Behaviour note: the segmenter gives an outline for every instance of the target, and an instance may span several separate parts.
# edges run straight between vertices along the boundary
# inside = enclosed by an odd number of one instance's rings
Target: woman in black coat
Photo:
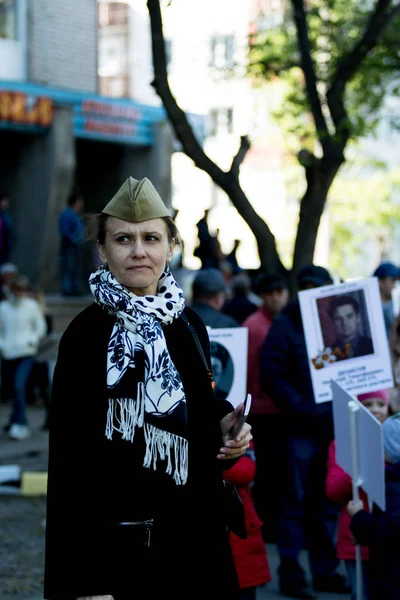
[[[245,452],[251,439],[250,427],[246,424],[235,441],[229,441],[229,433],[240,411],[240,406],[233,411],[229,403],[215,400],[209,370],[209,343],[206,328],[198,316],[185,305],[181,290],[165,266],[171,261],[177,230],[163,202],[149,181],[129,178],[98,217],[98,248],[104,264],[90,276],[90,286],[96,302],[75,318],[62,337],[54,377],[50,416],[50,432],[44,597],[49,600],[81,598],[153,599],[166,595],[182,600],[194,594],[199,597],[237,598],[237,583],[231,555],[223,502],[222,470]],[[208,365],[205,365],[196,343],[201,344]],[[195,337],[187,324],[195,328]]]

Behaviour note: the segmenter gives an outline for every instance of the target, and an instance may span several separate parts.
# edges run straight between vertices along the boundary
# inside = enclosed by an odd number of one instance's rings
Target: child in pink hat
[[[351,590],[351,599],[355,600],[356,594],[355,544],[350,529],[350,516],[347,511],[347,504],[352,498],[352,482],[349,476],[336,462],[336,456],[335,441],[332,441],[328,452],[328,462],[326,482],[326,492],[331,501],[341,504],[341,510],[338,523],[337,548],[337,557],[345,563]],[[382,424],[388,415],[389,397],[387,390],[372,391],[358,396],[358,399]],[[363,565],[363,600],[370,600],[369,583],[366,563],[369,557],[369,549],[362,545],[361,550]],[[364,510],[369,511],[367,494],[360,488],[360,499],[363,503]]]

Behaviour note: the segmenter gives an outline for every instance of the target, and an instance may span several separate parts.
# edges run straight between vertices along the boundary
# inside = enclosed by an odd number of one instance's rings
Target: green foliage
[[[340,275],[343,279],[356,276],[367,276],[369,264],[365,260],[366,251],[375,249],[383,243],[389,243],[400,220],[400,168],[392,171],[376,171],[372,165],[367,165],[355,176],[355,165],[351,165],[346,171],[336,178],[331,190],[329,206],[332,233],[330,257],[330,264],[332,271]],[[360,272],[360,268],[365,268],[367,272]]]
[[[275,81],[279,79],[283,87],[284,99],[281,110],[274,114],[286,131],[296,136],[302,146],[312,146],[316,140],[315,123],[308,117],[310,109],[306,93],[299,52],[296,28],[292,16],[292,9],[288,1],[288,8],[280,26],[262,31],[251,42],[249,53],[249,72],[255,82]],[[358,0],[309,0],[305,2],[311,51],[321,103],[331,134],[335,136],[335,130],[329,118],[326,96],[340,62],[352,50],[363,34],[375,3]],[[352,138],[357,139],[375,131],[387,92],[393,96],[400,95],[400,38],[399,34],[400,17],[396,17],[385,29],[376,47],[371,51],[347,86],[344,99]],[[393,125],[398,127],[399,121],[397,115],[393,115]]]

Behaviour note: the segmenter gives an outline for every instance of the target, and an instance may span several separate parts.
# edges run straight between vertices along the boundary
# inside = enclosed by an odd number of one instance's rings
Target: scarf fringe
[[[156,470],[158,460],[168,460],[166,471],[167,474],[173,474],[173,479],[177,485],[183,485],[186,483],[188,474],[188,443],[186,439],[166,431],[159,429],[152,425],[145,423],[144,430],[146,445],[146,452],[143,465],[148,468],[151,466]],[[171,455],[171,447],[173,450],[173,462]]]
[[[107,413],[106,432],[105,432],[107,439],[111,440],[113,435],[113,431],[118,431],[121,435],[123,440],[127,440],[133,442],[136,427],[143,427],[144,421],[144,384],[140,382],[137,388],[137,394],[136,401],[130,398],[116,399],[109,399],[109,404]]]
[[[109,399],[106,428],[105,432],[107,439],[112,440],[114,430],[119,432],[123,440],[133,442],[136,427],[144,427],[144,434],[146,445],[146,450],[143,467],[156,469],[158,460],[167,460],[166,474],[173,474],[173,479],[177,485],[183,485],[187,482],[188,470],[188,443],[186,439],[169,432],[161,430],[150,424],[144,424],[144,385],[141,381],[138,385],[136,400],[128,398]]]

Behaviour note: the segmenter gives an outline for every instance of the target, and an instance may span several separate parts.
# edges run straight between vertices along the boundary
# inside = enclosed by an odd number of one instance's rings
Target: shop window
[[[233,108],[218,108],[210,111],[209,120],[209,135],[214,136],[228,134],[233,133]]]
[[[115,97],[129,97],[129,82],[127,77],[106,77],[104,76],[99,78],[99,88],[100,94],[104,96]]]
[[[17,0],[0,0],[0,38],[13,40],[17,40]]]
[[[215,36],[211,38],[211,55],[210,66],[217,68],[227,68],[225,69],[233,68],[234,64],[234,49],[235,41],[233,35],[227,35],[225,36]]]
[[[129,7],[128,4],[121,2],[111,2],[113,3],[99,2],[99,23],[101,26],[118,25],[124,25],[128,23],[128,11]]]

